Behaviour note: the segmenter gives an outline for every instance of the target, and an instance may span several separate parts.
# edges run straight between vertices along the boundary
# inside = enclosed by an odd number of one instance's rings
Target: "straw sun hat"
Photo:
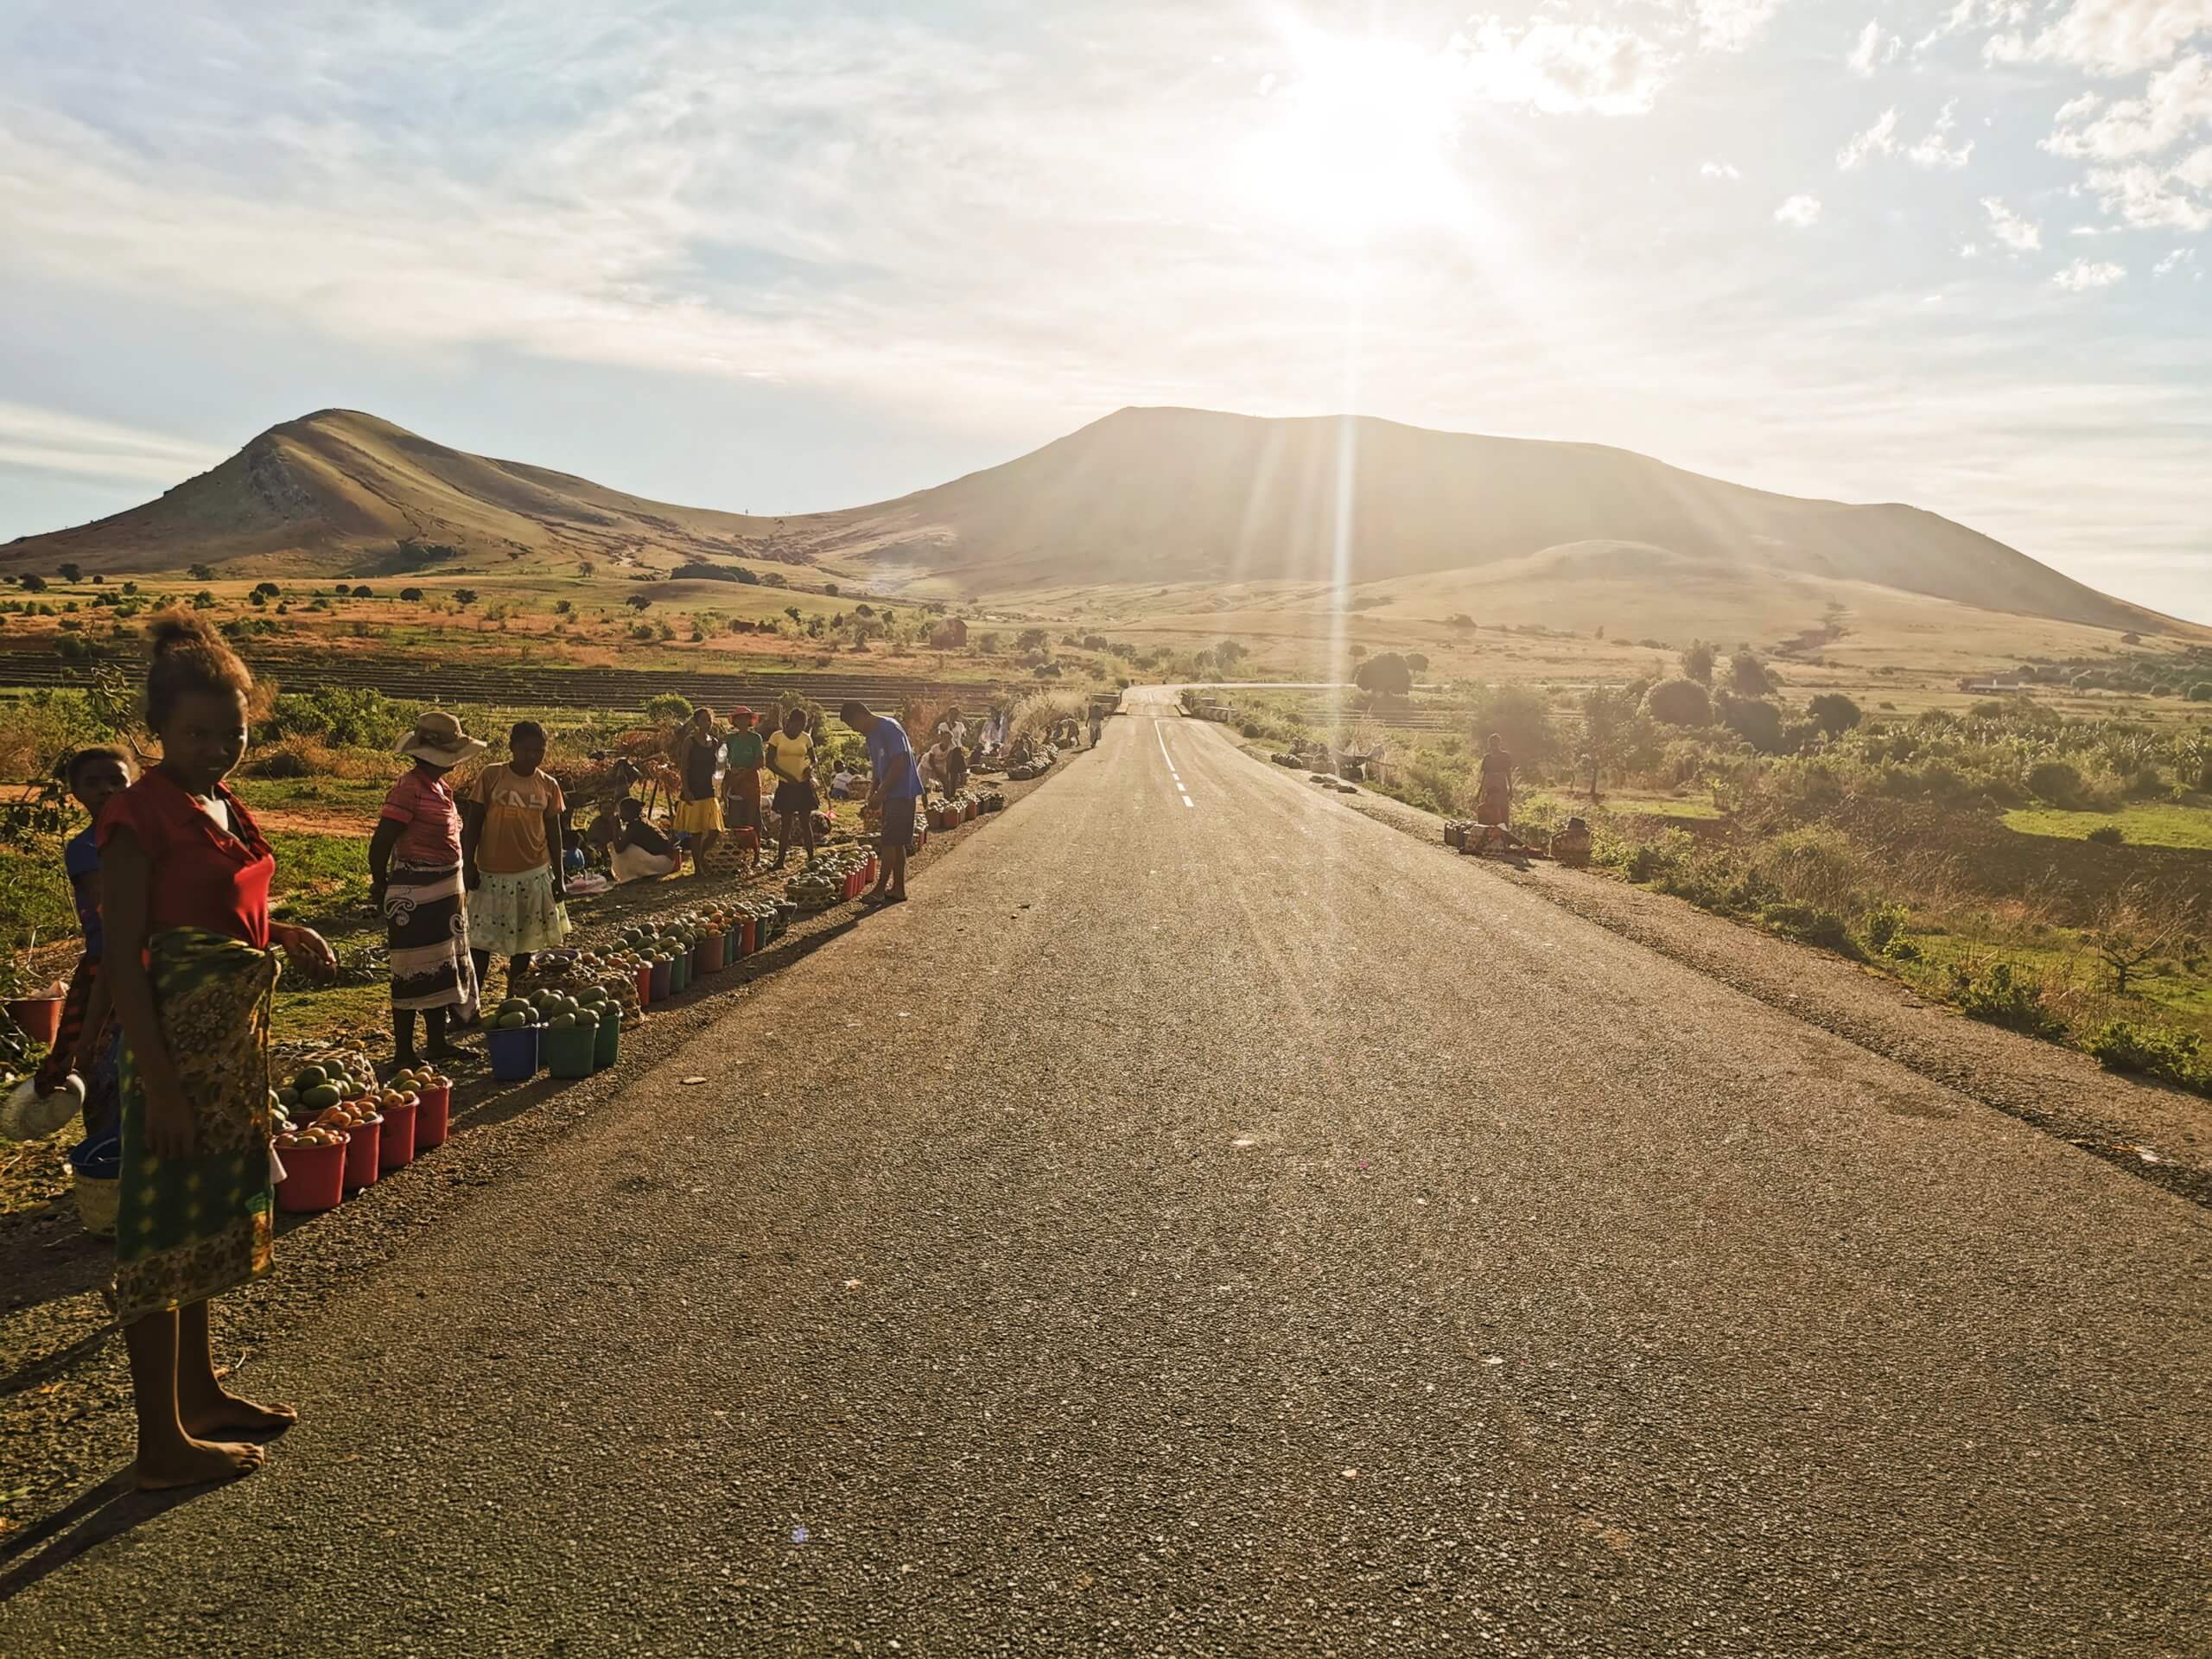
[[[397,753],[442,767],[451,767],[486,750],[486,742],[467,735],[455,716],[444,711],[432,710],[420,714],[413,731],[397,745]]]

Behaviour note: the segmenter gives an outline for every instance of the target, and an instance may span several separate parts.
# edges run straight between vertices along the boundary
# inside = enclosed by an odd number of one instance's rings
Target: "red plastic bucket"
[[[753,915],[748,914],[744,917],[741,926],[741,954],[752,955],[758,948],[757,932],[758,918]]]
[[[450,1127],[450,1090],[447,1088],[429,1088],[419,1093],[415,1118],[415,1150],[418,1154],[442,1144],[448,1138]]]
[[[725,935],[716,932],[705,936],[695,949],[695,965],[697,970],[708,974],[719,973],[726,965]]]
[[[349,1137],[344,1164],[344,1185],[348,1188],[362,1187],[377,1182],[381,1166],[381,1129],[384,1119],[379,1116],[363,1126],[346,1132]]]
[[[286,1179],[275,1188],[277,1208],[287,1211],[303,1213],[327,1211],[337,1206],[343,1198],[343,1174],[349,1148],[348,1144],[325,1146],[302,1146],[278,1150],[277,1156],[286,1170]]]
[[[412,1161],[416,1151],[416,1120],[420,1096],[410,1096],[403,1104],[385,1107],[383,1113],[385,1122],[380,1135],[379,1169],[387,1171],[405,1166]]]
[[[63,999],[49,997],[9,1000],[5,1009],[12,1020],[32,1041],[50,1048],[58,1037]]]
[[[639,966],[636,972],[636,983],[638,1001],[641,1009],[652,1001],[652,971],[650,963]]]

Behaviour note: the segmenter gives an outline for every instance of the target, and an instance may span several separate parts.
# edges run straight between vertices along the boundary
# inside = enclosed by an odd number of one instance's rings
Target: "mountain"
[[[1997,541],[1929,512],[1898,505],[1858,505],[1781,495],[1697,475],[1634,453],[1601,446],[1445,433],[1366,416],[1262,419],[1190,409],[1125,409],[1021,458],[891,502],[820,517],[817,550],[934,570],[970,592],[1075,583],[1284,581],[1332,583],[1341,514],[1347,554],[1344,579],[1354,585],[1536,558],[1556,569],[1605,551],[1600,571],[1617,576],[1626,568],[1662,582],[1683,570],[1809,577],[1876,584],[1986,609],[2126,629],[2165,620],[2066,577]]]
[[[270,429],[219,467],[118,516],[0,548],[0,569],[48,569],[67,559],[92,569],[153,574],[205,562],[233,575],[382,575],[464,559],[527,569],[582,560],[647,571],[741,559],[834,565],[892,587],[920,582],[963,596],[1124,584],[1396,584],[1449,571],[1484,584],[1529,580],[1655,589],[1707,582],[1812,594],[1837,583],[1866,585],[1974,607],[2105,628],[2167,630],[2170,620],[2082,585],[1974,531],[1912,506],[1808,500],[1727,483],[1605,446],[1443,433],[1366,416],[1266,419],[1185,409],[1122,410],[1020,458],[892,501],[780,520],[671,505],[535,467],[454,451],[366,414],[328,410]]]
[[[639,499],[563,473],[451,449],[362,412],[329,409],[268,429],[215,468],[181,483],[154,501],[86,525],[17,541],[0,549],[0,569],[46,569],[66,559],[92,569],[150,574],[207,563],[229,575],[376,575],[435,566],[446,548],[464,557],[661,565],[740,552],[777,557],[760,543],[776,522]]]

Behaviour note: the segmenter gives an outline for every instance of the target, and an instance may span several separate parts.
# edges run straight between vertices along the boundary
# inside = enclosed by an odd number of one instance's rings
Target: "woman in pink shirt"
[[[465,1026],[476,1018],[479,994],[462,898],[461,822],[455,799],[443,779],[451,769],[488,747],[465,734],[454,715],[428,710],[397,748],[416,764],[395,783],[386,798],[369,850],[372,902],[386,919],[397,1067],[450,1059],[459,1053],[446,1039],[448,1014]],[[419,1056],[415,1046],[416,1014],[420,1010],[427,1030],[426,1051]]]

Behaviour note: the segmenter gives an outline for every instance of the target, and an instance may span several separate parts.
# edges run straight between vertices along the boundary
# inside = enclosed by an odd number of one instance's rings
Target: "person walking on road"
[[[883,865],[876,885],[861,902],[873,908],[906,901],[906,864],[912,848],[918,803],[923,792],[923,783],[909,737],[897,721],[872,713],[856,701],[842,705],[841,719],[865,738],[872,772],[870,806],[880,813],[880,848]]]
[[[695,873],[701,877],[706,874],[706,857],[719,841],[724,826],[716,786],[716,777],[722,759],[722,746],[715,733],[711,709],[702,705],[677,732],[669,751],[678,774],[679,798],[673,826],[677,834],[689,837]]]
[[[124,1037],[119,1088],[122,1133],[115,1260],[117,1316],[124,1331],[138,1420],[135,1480],[141,1490],[177,1488],[238,1477],[262,1465],[264,1438],[297,1421],[290,1407],[263,1405],[230,1394],[217,1378],[210,1344],[208,1300],[267,1273],[272,1262],[273,1208],[269,1042],[278,948],[314,976],[333,976],[337,964],[329,945],[311,929],[271,921],[268,902],[275,858],[249,811],[223,783],[247,748],[251,674],[206,622],[173,612],[156,619],[144,696],[146,721],[161,741],[162,763],[107,803],[99,823],[102,910],[111,997]]]
[[[423,713],[397,751],[416,762],[388,792],[368,849],[372,906],[385,918],[397,1062],[401,1068],[459,1057],[446,1038],[449,1016],[465,1027],[477,1017],[478,984],[463,899],[461,814],[445,779],[454,767],[486,750],[487,744],[467,734],[452,714],[435,710]],[[415,1039],[418,1010],[427,1032],[427,1050],[418,1056]]]
[[[547,750],[547,734],[537,721],[523,721],[510,731],[511,761],[484,770],[463,798],[462,867],[468,899],[470,941],[480,995],[494,953],[509,957],[508,986],[512,995],[537,952],[559,947],[570,930],[565,907],[565,882],[559,868],[564,798],[557,781],[541,769]]]
[[[1103,731],[1103,713],[1095,704],[1090,711],[1089,729],[1089,747],[1094,749],[1099,745]]]
[[[812,766],[814,746],[803,709],[794,706],[785,715],[782,729],[767,739],[765,750],[769,769],[777,780],[772,806],[780,821],[776,868],[782,868],[796,828],[803,832],[807,860],[810,864],[816,855],[816,836],[813,817],[819,802]]]
[[[754,728],[754,712],[748,707],[740,705],[732,711],[733,731],[723,747],[727,769],[723,784],[726,832],[738,836],[750,831],[752,861],[756,867],[766,833],[761,813],[762,770],[766,763],[765,744],[760,733]]]

